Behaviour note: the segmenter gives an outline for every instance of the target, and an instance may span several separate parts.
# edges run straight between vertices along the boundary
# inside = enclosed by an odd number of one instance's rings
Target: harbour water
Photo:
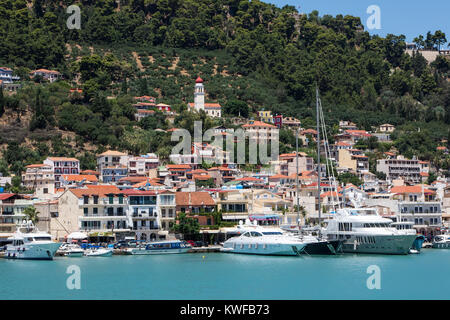
[[[217,253],[137,256],[89,257],[75,258],[57,257],[52,261],[29,261],[0,259],[0,299],[184,299],[193,300],[226,299],[282,299],[286,300],[299,299],[449,299],[450,277],[448,273],[450,266],[450,250],[423,249],[421,254],[401,256],[371,255],[358,255],[348,254],[333,256],[272,257]],[[68,290],[66,283],[68,278],[67,268],[73,264],[80,268],[81,289]],[[379,266],[381,289],[367,289],[367,279],[372,275],[367,273],[367,268],[372,265]]]

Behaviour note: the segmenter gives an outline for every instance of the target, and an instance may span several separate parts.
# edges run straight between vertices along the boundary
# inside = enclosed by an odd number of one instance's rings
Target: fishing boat
[[[52,241],[51,235],[45,232],[41,232],[33,225],[31,221],[26,221],[19,225],[16,232],[8,239],[11,243],[7,245],[4,255],[5,258],[10,259],[25,259],[48,260],[52,260],[61,244],[61,243]]]
[[[192,248],[190,244],[184,241],[176,240],[170,240],[168,241],[162,241],[152,242],[141,245],[134,248],[130,248],[126,249],[127,253],[133,255],[146,255],[165,254],[169,254],[186,253]]]
[[[88,249],[84,254],[85,256],[94,257],[108,257],[112,256],[113,252],[113,249],[107,248],[96,248],[92,249]]]

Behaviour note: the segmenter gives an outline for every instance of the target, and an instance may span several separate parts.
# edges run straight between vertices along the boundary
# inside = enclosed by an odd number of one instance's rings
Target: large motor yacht
[[[322,232],[329,240],[343,240],[343,251],[349,253],[365,253],[388,254],[408,254],[417,236],[415,233],[406,232],[399,230],[392,226],[392,220],[379,216],[375,208],[345,208],[339,209],[334,214],[334,218],[325,221],[327,225]]]
[[[8,238],[12,243],[7,246],[4,257],[10,259],[29,259],[52,260],[56,252],[62,244],[51,240],[51,235],[45,232],[40,232],[29,220],[20,225],[12,237]]]

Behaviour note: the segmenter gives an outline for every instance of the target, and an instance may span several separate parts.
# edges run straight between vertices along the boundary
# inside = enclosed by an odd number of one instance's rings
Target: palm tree
[[[24,213],[27,219],[33,223],[33,225],[36,225],[39,220],[37,209],[32,206],[28,206],[30,207],[25,208]]]

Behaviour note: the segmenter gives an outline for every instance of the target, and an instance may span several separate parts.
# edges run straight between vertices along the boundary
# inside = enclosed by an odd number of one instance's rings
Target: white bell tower
[[[196,80],[196,82],[194,92],[194,106],[197,111],[204,110],[205,96],[204,98],[205,94],[203,83],[203,81],[199,76]]]

